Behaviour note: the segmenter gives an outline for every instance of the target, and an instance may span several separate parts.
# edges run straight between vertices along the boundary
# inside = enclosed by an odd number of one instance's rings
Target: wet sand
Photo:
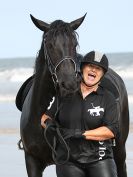
[[[16,129],[1,129],[0,132],[0,173],[0,177],[27,177],[26,170],[25,166],[24,155],[23,151],[18,149],[17,144],[18,141],[20,137],[19,136],[19,131]],[[130,131],[126,146],[127,148],[127,165],[128,177],[132,177],[133,175],[132,169],[133,167],[133,126],[131,124]],[[46,167],[46,169],[44,172],[43,176],[48,177],[56,177],[55,168],[54,164],[53,166]]]

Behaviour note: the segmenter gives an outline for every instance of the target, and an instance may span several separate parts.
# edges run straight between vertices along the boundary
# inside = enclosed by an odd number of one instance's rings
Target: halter
[[[76,74],[76,78],[77,76],[77,67],[75,62],[73,58],[69,56],[66,56],[59,61],[56,65],[54,65],[49,55],[48,54],[46,47],[46,45],[44,45],[44,53],[45,57],[47,60],[48,67],[50,72],[52,76],[52,79],[55,85],[57,85],[59,83],[57,75],[57,69],[65,60],[69,60],[73,62],[72,63],[74,64],[74,70]]]

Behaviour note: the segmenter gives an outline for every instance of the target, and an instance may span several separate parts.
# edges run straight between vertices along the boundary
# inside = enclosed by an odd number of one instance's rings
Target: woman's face
[[[98,82],[104,74],[104,72],[102,68],[102,67],[92,64],[85,64],[83,67],[82,71],[84,82],[87,84],[85,85],[92,86]]]

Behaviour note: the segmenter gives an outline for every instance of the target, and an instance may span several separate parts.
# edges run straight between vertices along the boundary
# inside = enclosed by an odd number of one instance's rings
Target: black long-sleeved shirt
[[[118,135],[119,129],[118,124],[117,107],[116,102],[114,97],[111,93],[100,86],[99,86],[96,92],[93,92],[88,95],[83,99],[82,95],[80,91],[80,90],[70,97],[65,97],[67,98],[60,99],[60,103],[58,115],[56,119],[62,128],[70,129],[91,130],[101,126],[105,126],[109,128],[114,134],[116,136]],[[111,140],[99,141],[87,140],[80,138],[70,138],[67,142],[70,148],[70,161],[76,161],[82,163],[89,163],[100,160],[108,158],[113,158],[112,147],[112,142]],[[55,99],[54,104],[53,102],[52,107],[45,113],[48,115],[52,118],[57,110],[57,99]],[[62,158],[63,152],[61,153],[60,145],[58,143],[57,149],[59,153],[60,158]]]

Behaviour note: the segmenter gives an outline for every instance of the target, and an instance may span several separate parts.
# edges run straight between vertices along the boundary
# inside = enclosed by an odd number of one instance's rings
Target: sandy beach
[[[24,156],[23,150],[19,150],[17,146],[17,143],[20,137],[19,136],[19,130],[17,129],[1,129],[0,132],[0,173],[0,177],[27,177],[25,165]],[[128,177],[132,177],[133,175],[132,169],[133,165],[133,140],[132,142],[133,136],[133,123],[130,127],[130,131],[127,142],[126,146],[127,148],[127,165]],[[43,174],[43,176],[48,177],[56,177],[55,168],[55,166],[54,165],[46,168]]]

